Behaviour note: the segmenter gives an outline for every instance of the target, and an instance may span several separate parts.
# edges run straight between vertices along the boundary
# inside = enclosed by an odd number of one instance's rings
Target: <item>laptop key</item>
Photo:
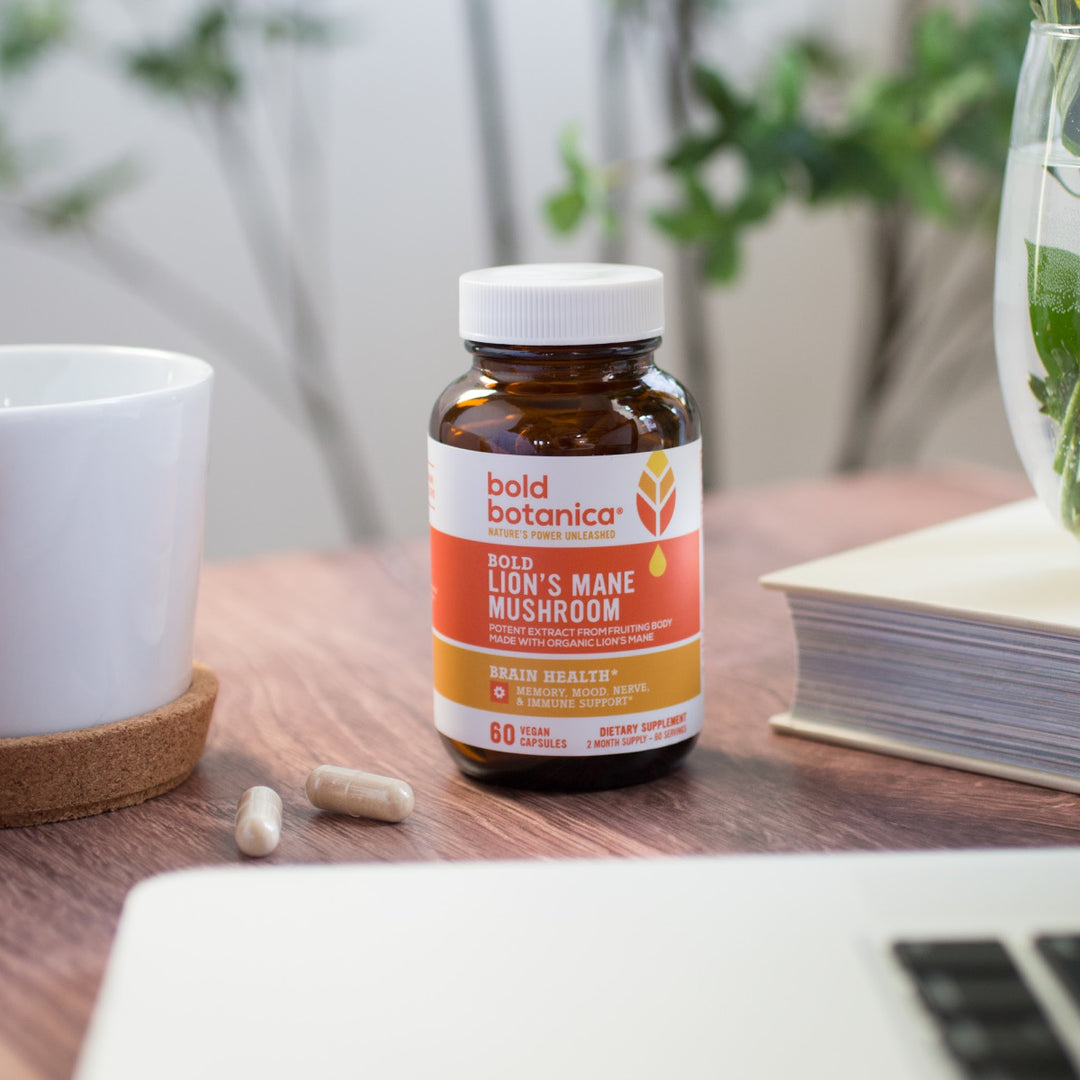
[[[967,1015],[982,1017],[1010,1017],[1039,1014],[1038,1004],[1028,988],[1015,974],[966,975],[958,976],[943,972],[933,972],[917,979],[918,990],[927,1008],[936,1015],[944,1017]]]
[[[1080,935],[1045,935],[1036,938],[1036,946],[1077,1006],[1080,1007]]]
[[[1045,1063],[1049,1065],[1068,1064],[1068,1059],[1055,1033],[1040,1015],[1018,1021],[1003,1022],[966,1018],[943,1022],[942,1030],[947,1046],[961,1062],[973,1065],[992,1065],[998,1063]]]
[[[913,975],[947,972],[954,975],[973,974],[994,974],[1013,975],[1016,969],[1002,944],[995,940],[973,940],[967,941],[951,940],[947,941],[905,941],[894,944],[894,951],[898,959]]]

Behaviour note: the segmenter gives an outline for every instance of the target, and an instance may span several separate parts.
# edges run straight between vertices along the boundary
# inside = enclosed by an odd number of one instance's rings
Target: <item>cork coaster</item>
[[[189,776],[202,754],[220,681],[207,666],[195,663],[191,686],[183,696],[156,710],[129,719],[68,732],[12,738],[0,738],[0,827],[23,826],[82,817],[139,803],[174,788]]]

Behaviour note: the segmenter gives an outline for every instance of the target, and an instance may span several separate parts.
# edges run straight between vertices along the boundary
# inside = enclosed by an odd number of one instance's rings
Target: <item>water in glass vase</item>
[[[1080,238],[1080,160],[1058,144],[1042,143],[1011,149],[1007,165],[997,243],[995,282],[995,339],[999,373],[1007,415],[1018,452],[1038,495],[1073,533],[1080,533]]]

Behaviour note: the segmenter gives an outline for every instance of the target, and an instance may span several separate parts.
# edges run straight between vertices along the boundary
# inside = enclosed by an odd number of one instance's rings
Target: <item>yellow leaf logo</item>
[[[639,481],[636,501],[639,518],[651,534],[659,538],[671,522],[676,502],[676,488],[674,474],[667,456],[662,450],[657,450],[650,455]],[[662,577],[668,563],[658,543],[649,563],[650,573],[655,577]]]
[[[674,475],[667,455],[660,449],[650,455],[639,481],[637,497],[637,508],[640,519],[650,533],[659,538],[670,523],[676,504],[676,489]]]

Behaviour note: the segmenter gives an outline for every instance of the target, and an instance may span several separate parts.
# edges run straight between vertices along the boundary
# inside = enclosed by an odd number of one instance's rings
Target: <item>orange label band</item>
[[[531,653],[608,652],[665,646],[700,633],[699,533],[640,544],[585,548],[508,546],[456,538],[432,529],[433,630],[449,639],[482,648]],[[664,555],[665,567],[662,576],[649,567],[658,548]]]

